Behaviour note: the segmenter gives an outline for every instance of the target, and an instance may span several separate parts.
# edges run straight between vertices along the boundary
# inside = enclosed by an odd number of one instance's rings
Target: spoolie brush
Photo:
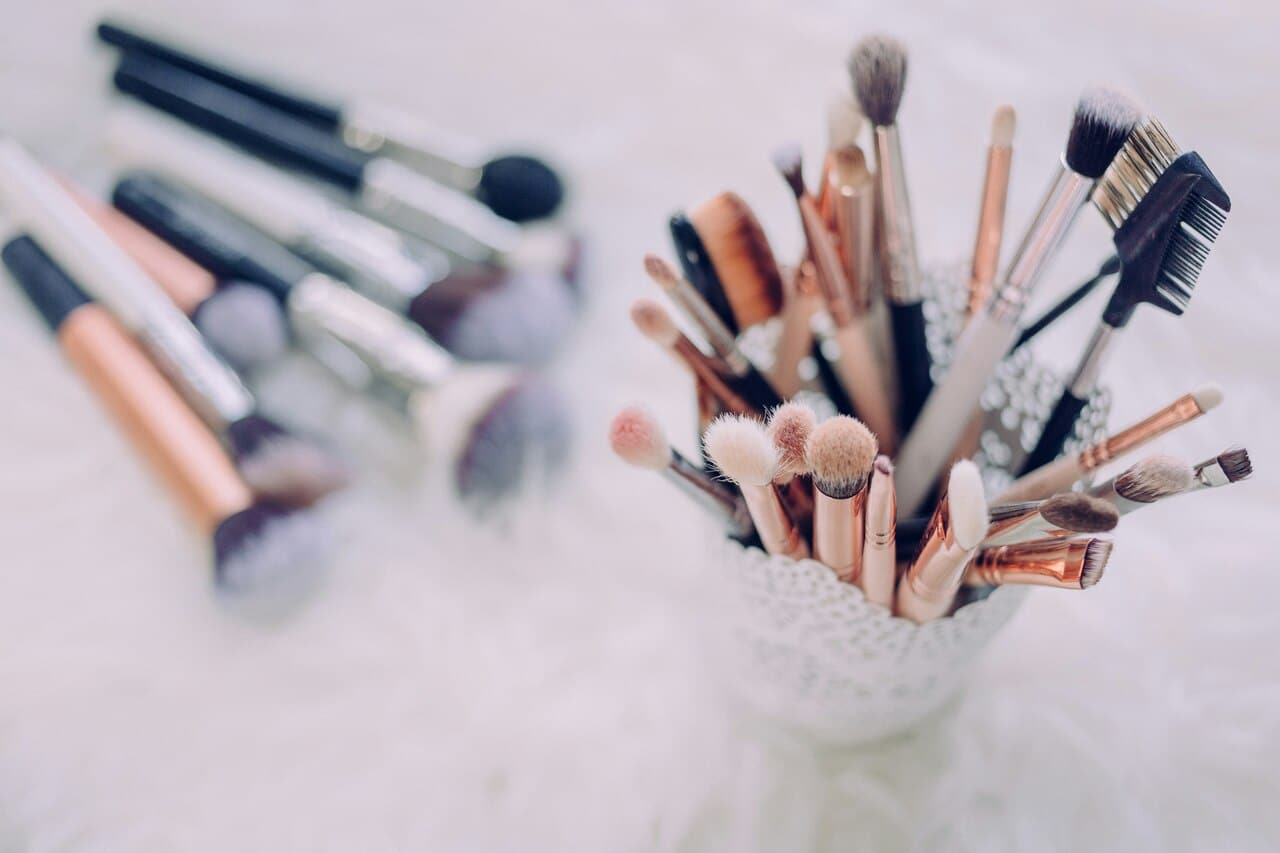
[[[862,559],[866,488],[871,478],[877,450],[875,437],[862,423],[848,416],[836,416],[818,425],[809,438],[807,456],[814,483],[814,555],[846,583],[857,583],[860,574]]]
[[[1090,489],[1087,494],[1111,502],[1122,515],[1188,490],[1192,484],[1194,475],[1191,467],[1181,460],[1167,455],[1154,455],[1139,462],[1117,476]]]
[[[1087,589],[1101,580],[1112,551],[1113,543],[1103,539],[1057,539],[1002,546],[981,551],[966,571],[965,583],[972,585],[1026,584],[1067,589]]]
[[[653,300],[639,299],[632,304],[631,315],[634,324],[640,332],[671,353],[687,367],[690,371],[709,391],[715,395],[725,410],[739,414],[754,414],[757,410],[731,387],[723,372],[718,369],[717,364],[681,332],[664,308]]]

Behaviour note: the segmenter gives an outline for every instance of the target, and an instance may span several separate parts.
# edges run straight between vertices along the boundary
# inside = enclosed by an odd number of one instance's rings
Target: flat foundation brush
[[[624,409],[613,418],[609,433],[611,447],[618,456],[631,465],[657,472],[707,510],[722,525],[729,536],[744,543],[755,539],[754,527],[744,499],[733,487],[713,477],[702,468],[691,462],[672,447],[658,422],[643,408],[632,406]]]
[[[969,321],[957,345],[956,357],[942,382],[929,399],[914,429],[905,440],[898,461],[898,488],[902,509],[911,514],[926,498],[966,426],[993,371],[1015,341],[1020,314],[1098,180],[1102,176],[1140,118],[1137,108],[1125,97],[1107,90],[1086,91],[1076,106],[1061,167],[1040,208],[1016,250],[1005,275],[985,309]]]
[[[777,465],[776,453],[761,423],[751,418],[726,415],[713,422],[704,435],[704,444],[707,454],[723,476],[739,487],[746,502],[764,549],[769,554],[799,559],[809,557],[809,548],[782,507],[773,486]]]
[[[878,241],[883,292],[889,304],[900,394],[899,425],[904,436],[913,426],[932,388],[931,361],[927,345],[922,289],[914,227],[907,190],[897,119],[907,75],[907,53],[900,41],[884,35],[871,35],[861,40],[851,52],[848,63],[853,90],[862,111],[873,127],[873,148],[878,190],[879,220]]]
[[[1073,375],[1045,425],[1038,442],[1024,464],[1024,473],[1057,458],[1097,383],[1108,352],[1138,306],[1145,303],[1175,315],[1182,314],[1190,300],[1202,266],[1230,207],[1230,199],[1196,154],[1168,162],[1178,152],[1171,144],[1153,145],[1153,140],[1169,140],[1158,120],[1148,117],[1138,126],[1095,190],[1094,197],[1105,200],[1100,208],[1112,223],[1122,218],[1114,239],[1122,265],[1119,280]],[[1132,209],[1116,203],[1117,196],[1142,193]],[[1146,190],[1146,176],[1158,175]]]
[[[8,242],[0,253],[4,263],[55,334],[64,353],[118,425],[184,507],[199,528],[211,538],[217,585],[225,592],[257,596],[300,591],[307,586],[323,563],[325,531],[312,513],[258,500],[238,473],[215,436],[181,398],[138,345],[105,308],[92,301],[30,237],[23,236]]]
[[[852,417],[838,415],[823,422],[814,429],[808,443],[807,456],[814,487],[814,526],[813,545],[815,558],[832,569],[843,583],[857,583],[860,575],[864,543],[864,524],[868,482],[872,479],[873,464],[877,454],[876,440],[866,426]]]
[[[671,353],[684,364],[707,391],[715,396],[723,410],[742,415],[757,414],[758,410],[733,389],[716,362],[704,353],[687,337],[679,330],[674,321],[661,305],[649,299],[639,299],[634,302],[631,309],[631,317],[636,327],[643,334]]]
[[[1188,490],[1192,486],[1194,474],[1190,466],[1177,458],[1165,455],[1155,455],[1141,461],[1115,477],[1088,490],[1088,495],[1110,502],[1123,515]]]
[[[988,528],[988,511],[980,472],[972,462],[966,460],[956,464],[951,470],[946,490],[929,522],[919,553],[899,586],[896,602],[897,614],[918,623],[928,622],[946,615],[950,611],[968,565],[982,542]]]
[[[1002,546],[981,551],[966,571],[965,583],[978,586],[1020,584],[1044,586],[1066,589],[1087,589],[1101,580],[1112,551],[1113,543],[1103,539],[1059,539]]]

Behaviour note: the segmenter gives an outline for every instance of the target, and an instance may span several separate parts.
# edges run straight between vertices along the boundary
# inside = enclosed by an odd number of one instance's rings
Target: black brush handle
[[[113,78],[117,89],[194,126],[264,157],[290,165],[350,191],[358,190],[362,182],[364,169],[372,156],[345,145],[335,137],[312,125],[263,104],[249,97],[176,67],[137,55],[125,54]]]
[[[29,300],[52,330],[56,332],[71,313],[92,300],[56,263],[31,237],[24,234],[9,241],[0,252],[0,257]]]
[[[259,79],[253,79],[216,62],[198,57],[187,51],[161,42],[109,21],[104,21],[97,26],[97,36],[102,42],[118,47],[127,52],[151,57],[231,89],[330,132],[337,130],[342,122],[342,111],[338,104],[315,99]]]
[[[825,393],[839,414],[854,416],[853,403],[847,392],[834,367],[823,352],[821,340],[814,338],[811,348],[811,356],[817,365],[817,375]]]
[[[900,389],[900,402],[899,421],[902,436],[908,434],[932,390],[931,363],[927,342],[923,302],[899,303],[890,302],[889,308]]]
[[[672,216],[669,222],[669,228],[676,254],[685,277],[735,336],[739,333],[740,329],[714,266],[700,236],[691,222],[684,213],[678,212]]]
[[[1076,423],[1088,400],[1075,397],[1069,389],[1064,391],[1047,421],[1036,445],[1024,462],[1019,472],[1020,476],[1051,462],[1060,456],[1067,440],[1073,435]]]
[[[283,302],[295,283],[315,271],[313,267],[251,225],[215,204],[157,176],[146,173],[132,173],[118,182],[111,199],[117,208],[220,279],[238,279],[261,285]]]
[[[1121,266],[1119,256],[1114,254],[1103,263],[1095,275],[1081,284],[1024,329],[1009,352],[1011,354],[1029,342],[1068,312],[1087,296],[1104,280],[1109,276],[1119,272]]]

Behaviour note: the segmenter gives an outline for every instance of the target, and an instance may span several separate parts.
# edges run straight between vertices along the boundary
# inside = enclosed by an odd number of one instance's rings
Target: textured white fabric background
[[[394,3],[386,1],[186,4],[122,1],[114,10],[320,87],[412,106],[485,139],[532,142],[557,152],[573,173],[576,218],[592,237],[592,306],[555,373],[572,388],[581,449],[566,487],[498,524],[473,525],[449,505],[440,468],[409,476],[370,474],[332,509],[342,544],[325,594],[293,619],[268,627],[236,619],[211,597],[200,543],[111,429],[9,285],[0,288],[0,647],[0,850],[892,850],[1266,849],[1280,843],[1275,801],[1280,754],[1276,555],[1268,549],[1276,512],[1274,205],[1280,191],[1275,4],[1265,2],[883,3]],[[607,417],[623,402],[645,399],[683,440],[692,411],[681,373],[628,329],[624,306],[649,287],[638,270],[641,252],[662,246],[669,211],[731,186],[753,203],[785,257],[799,244],[793,209],[766,153],[789,136],[820,152],[823,103],[852,38],[875,27],[906,38],[914,58],[902,123],[921,240],[928,257],[959,257],[969,244],[990,108],[1006,99],[1020,110],[1010,229],[1020,229],[1053,166],[1075,93],[1087,82],[1107,81],[1139,93],[1187,146],[1201,150],[1233,194],[1236,208],[1185,320],[1141,312],[1114,361],[1115,422],[1127,422],[1210,377],[1226,386],[1227,405],[1165,445],[1194,459],[1246,442],[1261,472],[1252,483],[1156,509],[1125,523],[1106,583],[1085,596],[1040,591],[1001,637],[954,714],[908,738],[864,751],[821,751],[753,722],[722,700],[696,638],[717,607],[697,582],[703,526],[662,483],[614,463],[602,438]],[[108,105],[108,57],[90,39],[99,3],[8,3],[0,38],[0,124],[64,170],[101,178],[98,131]],[[1086,216],[1054,276],[1062,286],[1103,257],[1105,230]],[[1045,357],[1067,361],[1085,324],[1083,317],[1042,344]]]

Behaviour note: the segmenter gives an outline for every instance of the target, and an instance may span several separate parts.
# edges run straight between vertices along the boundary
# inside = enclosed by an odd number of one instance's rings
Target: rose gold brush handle
[[[741,489],[765,551],[770,554],[796,559],[803,559],[809,557],[809,549],[796,528],[787,517],[772,485],[754,486],[744,484]]]
[[[770,373],[770,380],[783,398],[791,398],[800,388],[799,365],[811,353],[813,338],[812,318],[822,309],[823,299],[817,288],[812,264],[806,261],[787,279],[787,297],[783,312],[782,328],[775,349],[774,363]]]
[[[964,582],[970,585],[991,585],[1014,584],[1047,586],[1068,589],[1081,589],[1083,566],[1092,540],[1079,539],[1066,542],[1036,542],[983,549],[966,571]]]

